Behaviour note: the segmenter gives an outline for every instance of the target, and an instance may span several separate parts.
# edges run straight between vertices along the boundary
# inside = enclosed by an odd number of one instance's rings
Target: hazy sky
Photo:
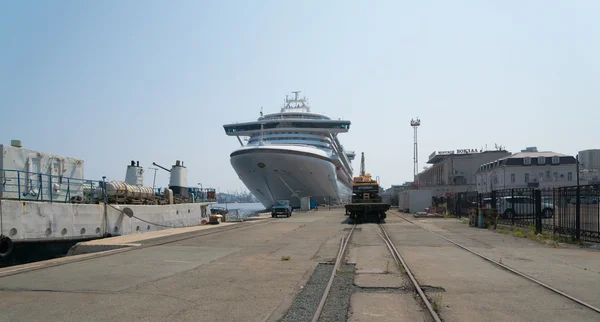
[[[413,170],[411,117],[420,117],[419,144],[420,168],[433,150],[491,147],[498,142],[514,153],[527,146],[575,155],[580,149],[599,148],[600,48],[600,1],[475,1],[141,1],[16,1],[0,3],[0,73],[1,143],[9,144],[11,139],[21,139],[25,148],[84,159],[86,178],[124,179],[126,166],[132,158],[148,168],[154,161],[168,167],[177,159],[183,160],[189,169],[189,185],[200,182],[224,191],[244,187],[229,164],[229,153],[240,145],[234,137],[225,136],[222,124],[256,120],[262,105],[265,112],[277,112],[286,94],[294,90],[304,90],[316,112],[352,121],[351,132],[340,136],[343,145],[350,150],[365,152],[367,171],[380,177],[384,186],[411,180]],[[156,184],[167,185],[168,173],[159,171]],[[151,186],[153,171],[146,171],[145,182]]]

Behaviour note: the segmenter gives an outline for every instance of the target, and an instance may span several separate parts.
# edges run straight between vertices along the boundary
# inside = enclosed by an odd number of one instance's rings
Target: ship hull
[[[0,205],[3,221],[3,229],[0,233],[9,237],[15,243],[49,242],[71,240],[83,240],[100,238],[110,235],[116,236],[127,235],[172,228],[196,226],[207,222],[209,218],[210,208],[214,202],[172,204],[168,205],[135,205],[123,204],[115,205],[59,203],[3,199]],[[133,213],[132,217],[126,216],[122,211],[127,208]]]
[[[351,194],[351,186],[347,183],[338,178],[335,163],[316,148],[314,153],[305,148],[301,149],[285,148],[274,146],[249,148],[241,149],[231,154],[231,163],[239,178],[246,186],[266,208],[270,208],[276,200],[289,200],[294,207],[300,207],[300,198],[310,197],[320,203],[328,203],[330,199],[332,203],[348,202]]]

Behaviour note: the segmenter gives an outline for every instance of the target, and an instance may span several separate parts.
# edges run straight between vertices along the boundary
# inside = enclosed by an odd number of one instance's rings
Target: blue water
[[[237,209],[241,217],[247,217],[253,215],[257,213],[265,210],[264,206],[260,203],[220,203],[213,206],[218,207],[226,208],[230,210],[234,210]]]

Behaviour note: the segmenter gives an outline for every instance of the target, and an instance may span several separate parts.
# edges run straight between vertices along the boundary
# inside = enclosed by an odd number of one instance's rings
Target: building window
[[[541,164],[545,164],[545,157],[538,157],[538,164],[543,165]]]
[[[528,183],[529,181],[529,173],[525,173],[525,182]]]
[[[531,158],[529,157],[524,157],[523,160],[523,164],[526,165],[530,165],[531,163]]]
[[[560,164],[560,157],[558,156],[553,156],[552,159],[552,164]]]
[[[559,173],[555,172],[553,174],[553,181],[558,181],[558,174]]]
[[[570,181],[574,180],[573,179],[572,172],[568,172],[567,176],[567,180]]]
[[[511,175],[511,183],[515,183],[516,180],[515,175],[513,172]]]

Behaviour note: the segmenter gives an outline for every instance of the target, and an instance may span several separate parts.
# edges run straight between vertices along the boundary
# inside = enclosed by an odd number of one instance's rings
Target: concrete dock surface
[[[2,277],[0,270],[0,321],[276,321],[283,318],[319,263],[333,261],[338,251],[340,239],[350,228],[341,208],[328,211],[296,212],[292,217],[218,226],[208,230],[187,231],[178,235],[120,241],[129,244],[141,244],[145,247],[131,247],[125,252],[84,254],[75,262],[63,257],[61,263],[35,269]],[[390,210],[386,224],[388,233],[421,284],[427,285],[426,292],[438,302],[440,314],[445,321],[598,321],[600,314],[594,312],[479,258],[404,220],[402,216],[489,256],[593,305],[600,306],[600,252],[576,247],[556,248],[529,240],[469,227],[454,219],[416,219]],[[349,303],[347,321],[411,321],[428,319],[414,295],[408,288],[402,270],[390,264],[391,257],[377,236],[375,224],[363,224],[352,239],[346,256],[347,262],[355,264],[354,292]]]

